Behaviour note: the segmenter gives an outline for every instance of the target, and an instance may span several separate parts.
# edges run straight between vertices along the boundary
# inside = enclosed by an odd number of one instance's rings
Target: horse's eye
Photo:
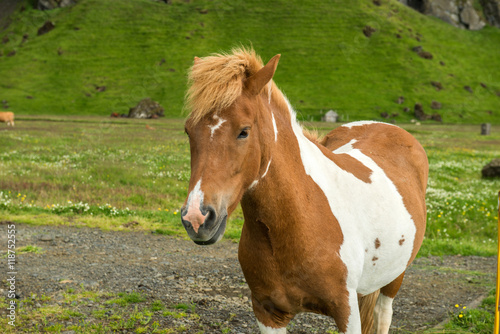
[[[244,130],[242,130],[238,137],[238,139],[244,139],[248,137],[248,130],[246,129]]]

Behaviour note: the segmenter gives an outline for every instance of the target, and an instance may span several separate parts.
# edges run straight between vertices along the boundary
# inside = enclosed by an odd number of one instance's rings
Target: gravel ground
[[[70,288],[116,293],[138,291],[146,297],[146,304],[160,299],[165,305],[194,304],[194,308],[186,312],[195,312],[199,317],[174,318],[155,313],[154,320],[159,322],[162,328],[185,328],[185,333],[222,333],[221,328],[225,328],[227,333],[258,333],[251,307],[249,289],[246,284],[237,259],[237,244],[226,241],[210,246],[198,246],[188,240],[141,231],[114,232],[82,227],[54,226],[34,226],[17,223],[16,228],[16,249],[29,244],[43,248],[42,254],[26,253],[17,256],[16,290],[20,298],[29,297],[33,293],[52,297],[50,303],[59,303],[63,292]],[[496,258],[450,256],[417,259],[407,272],[403,285],[394,303],[393,333],[417,332],[436,325],[446,319],[455,304],[470,305],[486,294],[495,280]],[[329,318],[312,314],[300,314],[289,325],[289,333],[324,333],[335,328],[334,322]],[[0,252],[5,253],[7,249],[7,224],[12,222],[0,222]],[[87,314],[86,322],[103,321],[92,318],[92,310],[102,307],[99,303],[89,304],[82,313]],[[2,294],[6,294],[5,278],[2,277]],[[6,269],[1,272],[5,277]],[[71,325],[71,319],[65,325]]]

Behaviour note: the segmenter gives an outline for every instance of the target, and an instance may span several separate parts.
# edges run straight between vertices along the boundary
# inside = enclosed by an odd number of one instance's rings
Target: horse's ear
[[[195,56],[194,59],[194,65],[198,65],[201,61],[201,58]]]
[[[247,79],[245,83],[245,86],[252,95],[256,95],[259,94],[263,87],[271,80],[274,75],[276,69],[281,55],[278,54],[272,58],[265,66],[256,73]]]

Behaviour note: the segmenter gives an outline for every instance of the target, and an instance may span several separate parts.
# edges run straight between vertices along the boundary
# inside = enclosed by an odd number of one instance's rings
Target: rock
[[[11,57],[15,55],[16,55],[16,51],[14,50],[13,50],[7,54],[7,57]]]
[[[363,34],[367,37],[371,37],[371,35],[377,30],[372,27],[368,25],[363,28]]]
[[[39,36],[47,33],[54,29],[55,27],[54,23],[51,21],[46,21],[43,26],[38,29],[37,35]]]
[[[495,159],[483,167],[481,172],[483,177],[490,177],[488,178],[496,177],[500,177],[500,159]]]
[[[410,111],[411,110],[407,107],[406,107],[402,110],[406,113]]]
[[[482,87],[486,89],[487,87],[487,85],[481,82],[480,84],[481,86]]]
[[[96,86],[97,93],[98,92],[102,92],[106,91],[106,86]]]
[[[417,53],[422,52],[420,51],[424,51],[423,50],[422,46],[416,46],[412,48],[412,52],[413,51]]]
[[[463,87],[465,88],[464,89],[471,93],[473,93],[473,91],[471,87],[467,85]]]
[[[399,96],[397,100],[396,101],[397,104],[403,104],[405,100],[404,96]]]
[[[2,43],[5,44],[9,42],[10,40],[8,36],[6,34],[2,39]]]
[[[440,109],[442,108],[442,104],[441,103],[436,101],[432,101],[431,106],[432,109]]]
[[[442,122],[442,118],[440,114],[436,113],[434,113],[430,118],[430,119],[435,121],[443,123]]]
[[[423,110],[422,104],[418,103],[416,105],[415,103],[414,109],[415,117],[419,120],[427,120],[427,116],[428,117]]]
[[[387,112],[383,112],[379,115],[383,118],[389,118],[389,114]]]
[[[490,25],[500,28],[500,0],[480,0],[480,3],[483,9],[483,13],[486,20]]]
[[[51,10],[56,8],[60,8],[72,6],[76,4],[78,2],[75,0],[38,0],[37,9],[40,10]]]
[[[486,24],[485,22],[481,20],[480,16],[478,14],[472,6],[472,4],[468,5],[467,6],[468,2],[467,1],[465,6],[460,13],[460,20],[462,24],[466,28],[470,30],[479,30],[483,28]]]
[[[43,235],[41,236],[40,236],[39,240],[42,241],[46,242],[54,240],[52,239],[54,238],[50,235]]]
[[[441,83],[440,82],[432,81],[431,80],[431,85],[435,87],[437,91],[439,91],[443,89],[443,87]]]
[[[418,1],[412,0],[398,0],[401,2],[424,14],[436,17],[456,27],[472,30],[477,30],[482,29],[485,25],[485,23],[474,7],[475,0],[422,0]],[[489,17],[491,17],[492,25],[496,22],[498,22],[500,28],[500,13],[498,5],[500,0],[481,0],[481,4],[483,8],[484,15],[489,23]]]
[[[147,98],[140,101],[136,107],[130,108],[128,116],[130,118],[150,119],[151,118],[164,117],[164,110],[159,103],[154,101],[149,98]]]
[[[427,59],[433,59],[433,55],[430,52],[426,51],[421,51],[419,53],[418,51],[418,55],[422,58]]]
[[[445,66],[445,62],[441,61],[440,60],[440,65],[443,66]]]

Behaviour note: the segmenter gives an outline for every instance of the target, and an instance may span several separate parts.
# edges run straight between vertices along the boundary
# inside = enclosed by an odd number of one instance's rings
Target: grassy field
[[[59,224],[96,227],[114,230],[140,229],[187,238],[179,217],[179,209],[185,198],[190,174],[188,141],[183,131],[183,122],[175,119],[150,121],[104,119],[97,117],[52,117],[29,117],[18,121],[14,129],[0,131],[0,211],[0,220],[10,220],[31,224]],[[428,153],[430,164],[430,176],[427,196],[428,210],[428,227],[420,256],[461,254],[466,255],[492,256],[496,254],[497,216],[497,194],[500,189],[500,180],[481,179],[480,172],[482,166],[500,155],[500,127],[494,125],[491,136],[480,136],[480,126],[402,125],[418,138]],[[450,321],[440,333],[486,333],[492,328],[493,292],[478,310],[462,310],[451,316]],[[131,317],[122,316],[135,328],[153,328],[155,324],[141,325],[157,307],[137,301],[126,301],[135,308]],[[65,297],[76,305],[92,298],[116,299],[125,298],[129,294],[111,295],[86,291],[67,291]],[[225,237],[238,242],[243,221],[239,208],[230,219]],[[67,309],[41,309],[27,317],[79,317]],[[311,123],[310,126],[325,134],[332,126],[324,123]],[[167,314],[180,314],[181,310],[161,306],[161,310]],[[38,296],[42,304],[46,296]],[[28,248],[26,252],[37,251]]]
[[[188,142],[183,130],[183,122],[179,120],[138,121],[105,119],[94,117],[79,118],[67,117],[46,117],[20,120],[14,130],[0,132],[0,144],[3,150],[0,154],[0,218],[35,224],[68,224],[94,226],[109,229],[124,229],[123,225],[131,221],[139,222],[141,228],[168,234],[185,235],[179,216],[179,210],[185,199],[190,175]],[[500,189],[500,179],[481,179],[481,167],[500,154],[500,127],[494,126],[491,136],[481,136],[479,126],[405,125],[406,129],[416,136],[426,149],[430,163],[430,175],[427,195],[428,225],[421,256],[454,254],[490,256],[496,253],[497,194]],[[237,241],[243,221],[239,208],[232,217],[225,237]],[[324,123],[313,123],[310,125],[324,134],[331,128]]]
[[[180,117],[186,82],[186,72],[195,56],[206,56],[214,52],[228,51],[239,44],[252,45],[265,61],[278,53],[282,54],[275,80],[288,95],[303,119],[319,120],[321,113],[334,108],[345,120],[378,119],[383,111],[400,122],[410,122],[415,103],[421,103],[428,115],[436,111],[429,108],[433,100],[442,103],[441,113],[444,122],[466,124],[488,122],[500,124],[500,29],[488,27],[476,32],[458,29],[438,19],[422,15],[394,0],[383,0],[381,6],[375,6],[371,0],[307,1],[280,1],[174,0],[171,5],[152,0],[81,0],[75,7],[49,11],[34,10],[25,0],[26,10],[13,13],[11,26],[0,32],[0,39],[7,37],[9,42],[0,44],[0,99],[8,101],[9,109],[20,115],[94,115],[107,116],[113,112],[126,113],[143,98],[150,97],[164,105],[168,117]],[[48,20],[54,21],[55,30],[37,37],[37,30]],[[411,48],[418,46],[433,54],[433,59],[422,59]],[[369,39],[362,31],[368,25],[377,30]],[[440,82],[444,89],[437,91],[430,81]],[[395,102],[400,95],[406,97],[402,105]],[[105,92],[96,89],[105,86]],[[473,92],[465,90],[468,85]]]

